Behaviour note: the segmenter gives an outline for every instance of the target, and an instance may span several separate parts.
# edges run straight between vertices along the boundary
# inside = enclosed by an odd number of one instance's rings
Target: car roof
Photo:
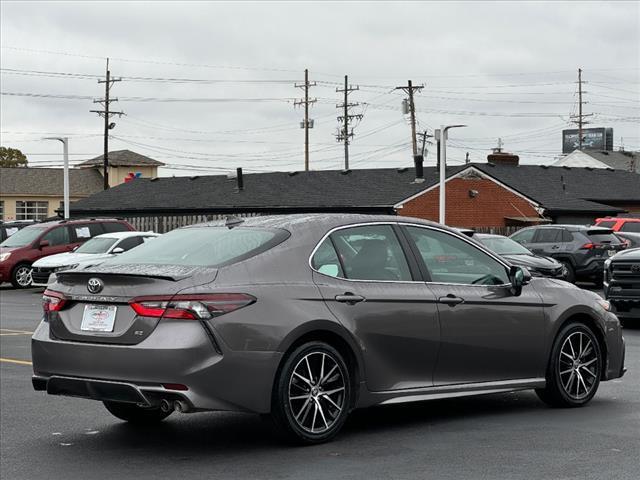
[[[481,233],[477,233],[473,235],[475,236],[473,237],[484,238],[509,238],[509,237],[502,235],[497,234]]]
[[[121,219],[113,218],[92,218],[88,219],[77,219],[63,220],[65,219],[47,221],[43,222],[35,223],[24,228],[34,227],[41,228],[47,228],[60,225],[75,225],[81,223],[102,223],[106,222],[113,223],[125,223],[125,220]]]
[[[126,231],[119,232],[114,232],[102,234],[98,235],[92,238],[112,238],[121,239],[130,237],[143,236],[151,236],[155,237],[161,235],[154,232]]]

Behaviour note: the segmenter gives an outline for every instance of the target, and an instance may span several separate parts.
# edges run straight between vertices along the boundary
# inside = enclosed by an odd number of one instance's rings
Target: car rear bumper
[[[282,354],[277,352],[232,351],[218,338],[215,345],[199,322],[160,322],[153,333],[138,345],[121,345],[63,341],[51,337],[48,323],[42,321],[32,337],[32,350],[34,374],[33,383],[35,390],[46,390],[49,394],[75,396],[97,400],[122,401],[154,405],[159,404],[162,399],[186,401],[191,410],[227,410],[269,413],[273,381]],[[175,390],[170,384],[185,385],[187,390]]]

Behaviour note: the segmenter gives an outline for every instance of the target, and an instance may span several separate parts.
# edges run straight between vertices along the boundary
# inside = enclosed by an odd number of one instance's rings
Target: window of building
[[[48,216],[48,201],[16,201],[16,220],[45,220]]]
[[[0,220],[4,220],[4,201],[0,201]]]

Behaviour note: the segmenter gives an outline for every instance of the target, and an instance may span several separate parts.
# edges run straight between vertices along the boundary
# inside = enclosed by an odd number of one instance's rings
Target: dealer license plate
[[[85,306],[81,326],[81,331],[106,332],[112,332],[114,327],[117,306],[103,305],[90,304]]]

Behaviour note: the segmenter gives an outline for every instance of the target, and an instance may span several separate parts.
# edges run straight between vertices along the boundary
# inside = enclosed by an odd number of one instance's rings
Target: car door
[[[420,280],[416,262],[412,255],[407,257],[394,226],[390,224],[370,224],[338,229],[325,238],[316,249],[312,257],[313,278],[331,312],[355,337],[362,350],[367,386],[371,391],[383,391],[431,386],[439,343],[440,330],[434,294]]]
[[[434,385],[442,385],[510,380],[543,377],[546,361],[543,355],[544,329],[544,315],[540,296],[529,286],[525,286],[518,297],[511,292],[507,266],[472,242],[441,229],[417,226],[403,227],[428,280],[427,284],[437,301],[441,330],[439,355],[434,373]]]
[[[556,255],[562,251],[562,230],[558,228],[541,228],[536,230],[536,232],[529,247],[536,254],[544,256],[552,256]]]
[[[58,226],[50,230],[41,237],[39,241],[40,243],[47,242],[47,245],[41,247],[41,252],[38,258],[71,251],[73,247],[69,230],[67,226]]]

